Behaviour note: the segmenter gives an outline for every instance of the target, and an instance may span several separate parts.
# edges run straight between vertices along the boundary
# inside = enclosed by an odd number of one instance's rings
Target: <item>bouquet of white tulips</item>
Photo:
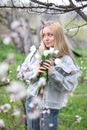
[[[54,48],[50,47],[50,49],[48,50],[44,50],[43,54],[41,56],[41,60],[40,65],[43,66],[44,62],[47,60],[53,59],[54,60],[56,59],[59,51],[58,50],[54,50]],[[41,88],[45,86],[47,79],[48,75],[48,71],[45,71],[41,73],[39,77],[38,87],[38,91],[40,91]],[[54,62],[55,62],[56,61],[54,61]]]

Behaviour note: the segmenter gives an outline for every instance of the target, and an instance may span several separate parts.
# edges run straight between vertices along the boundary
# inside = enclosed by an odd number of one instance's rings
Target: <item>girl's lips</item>
[[[51,44],[49,42],[45,42],[46,46],[47,45]]]

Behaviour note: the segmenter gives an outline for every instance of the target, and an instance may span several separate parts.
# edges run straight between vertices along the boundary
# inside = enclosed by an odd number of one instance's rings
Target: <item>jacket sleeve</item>
[[[55,66],[53,69],[53,71],[51,75],[50,74],[49,79],[53,86],[54,87],[59,91],[61,92],[64,91],[70,91],[68,92],[74,91],[78,84],[79,73],[80,73],[79,69],[75,65],[71,59],[72,58],[69,58],[67,57],[60,67]]]
[[[20,68],[19,66],[17,77],[20,79],[25,81],[26,82],[30,82],[31,80],[35,81],[33,80],[37,80],[36,71],[35,64],[36,66],[37,62],[33,63],[33,61],[31,62],[30,60],[32,56],[32,54],[30,53],[22,64],[21,66],[20,64]]]

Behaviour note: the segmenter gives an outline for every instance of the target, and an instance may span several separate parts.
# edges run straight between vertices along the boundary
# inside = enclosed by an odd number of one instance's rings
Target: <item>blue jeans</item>
[[[27,119],[27,129],[30,130],[57,130],[58,128],[58,120],[59,110],[55,109],[49,109],[50,112],[49,113],[47,109],[44,109],[42,113],[39,118],[35,119]],[[29,97],[26,101],[26,114],[28,114],[30,112],[32,108],[29,107],[29,105],[32,101],[32,97]],[[44,112],[45,110],[45,114]]]

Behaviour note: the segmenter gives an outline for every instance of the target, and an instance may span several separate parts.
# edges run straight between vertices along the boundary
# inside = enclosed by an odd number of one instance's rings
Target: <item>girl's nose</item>
[[[45,37],[45,40],[48,40],[49,38],[47,34]]]

